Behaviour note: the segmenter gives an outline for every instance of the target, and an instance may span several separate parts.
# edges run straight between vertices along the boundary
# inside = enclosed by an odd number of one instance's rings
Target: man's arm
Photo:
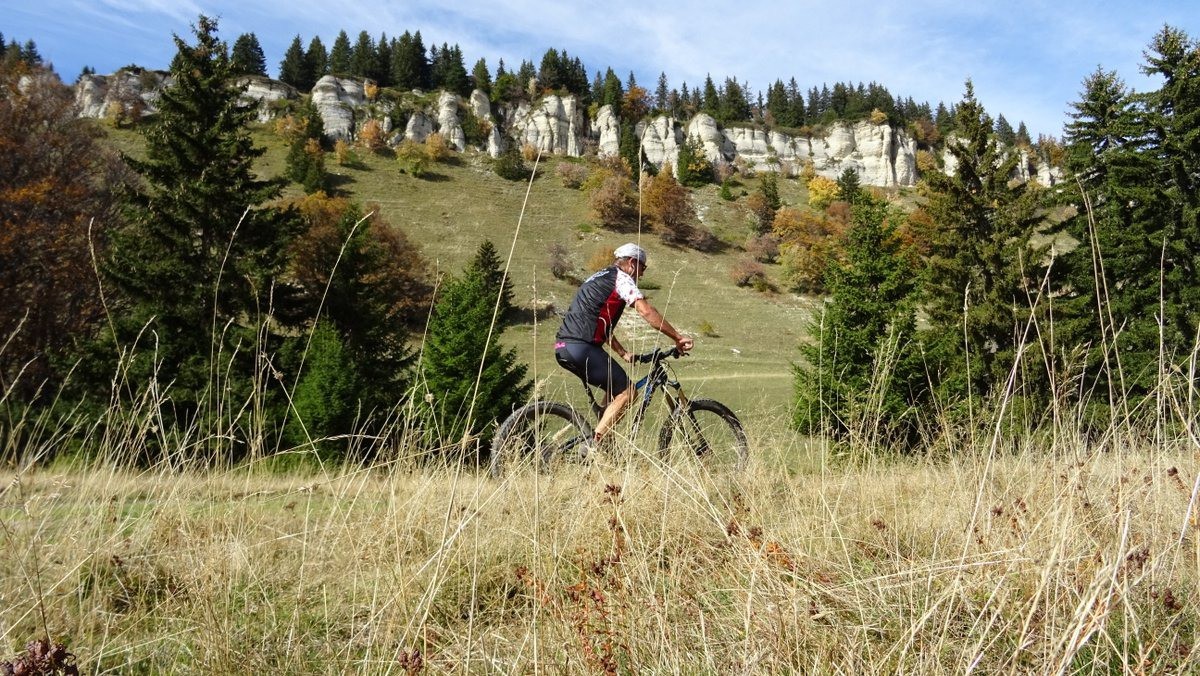
[[[618,340],[615,333],[610,338],[608,343],[613,352],[617,355],[624,361],[631,363],[634,355],[630,352],[626,350]]]
[[[685,337],[676,330],[649,302],[643,298],[635,301],[634,307],[638,312],[651,326],[670,338],[674,341],[681,352],[689,352],[693,346],[694,342],[690,337]]]

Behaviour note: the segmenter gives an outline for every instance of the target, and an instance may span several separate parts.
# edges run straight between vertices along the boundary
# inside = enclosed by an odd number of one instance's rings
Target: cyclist
[[[645,298],[636,285],[648,267],[646,251],[635,243],[625,243],[614,251],[614,264],[597,272],[584,281],[571,303],[556,334],[555,351],[556,361],[564,368],[589,384],[605,390],[604,409],[595,431],[595,443],[599,443],[617,422],[636,393],[636,388],[623,369],[602,347],[605,343],[624,361],[632,363],[634,355],[623,347],[616,337],[614,330],[626,307],[631,306],[653,327],[672,339],[682,354],[692,350],[693,340],[680,334]]]

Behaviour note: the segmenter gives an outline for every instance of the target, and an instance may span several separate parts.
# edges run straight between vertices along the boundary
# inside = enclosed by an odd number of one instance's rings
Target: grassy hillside
[[[681,377],[697,394],[725,401],[750,423],[752,436],[768,425],[770,434],[779,433],[791,392],[790,364],[798,355],[796,345],[806,330],[812,299],[788,293],[762,293],[733,285],[729,270],[743,253],[739,248],[752,233],[750,217],[740,203],[719,199],[715,185],[697,190],[692,195],[703,224],[732,246],[713,254],[668,247],[652,232],[616,232],[598,227],[588,212],[587,194],[563,187],[554,166],[569,159],[544,156],[532,185],[503,180],[491,171],[488,157],[472,152],[456,155],[450,162],[436,165],[426,177],[418,179],[401,173],[391,155],[358,151],[359,164],[338,167],[331,154],[326,162],[337,189],[363,204],[377,204],[388,222],[401,228],[420,245],[433,268],[458,274],[484,238],[491,238],[504,258],[512,247],[511,274],[517,303],[526,308],[565,308],[574,293],[574,283],[555,279],[549,272],[548,246],[557,242],[569,248],[578,276],[586,276],[586,263],[599,251],[609,252],[624,241],[639,240],[651,252],[650,269],[643,281],[647,295],[675,326],[696,337],[695,355],[679,363]],[[577,382],[553,362],[552,341],[559,321],[553,316],[530,321],[506,332],[504,342],[516,347],[538,381],[551,391],[581,403],[584,397]],[[621,342],[640,352],[667,341],[633,314],[621,323]],[[255,135],[257,143],[268,150],[260,164],[263,175],[282,174],[287,149],[277,137],[263,130]],[[807,198],[798,181],[780,181],[781,196],[786,204],[803,204]],[[136,155],[140,138],[129,130],[113,131],[112,142]],[[740,190],[754,191],[755,179],[744,179]],[[702,335],[701,326],[711,327],[710,335]]]

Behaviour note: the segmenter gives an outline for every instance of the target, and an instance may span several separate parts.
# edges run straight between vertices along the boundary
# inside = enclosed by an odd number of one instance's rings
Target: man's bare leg
[[[620,419],[636,392],[636,388],[631,384],[626,390],[613,397],[606,407],[596,427],[595,438],[597,442],[604,438]]]

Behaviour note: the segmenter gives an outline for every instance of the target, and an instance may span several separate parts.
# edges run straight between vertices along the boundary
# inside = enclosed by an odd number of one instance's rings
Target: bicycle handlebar
[[[655,348],[652,352],[636,355],[633,360],[638,363],[650,363],[669,358],[679,358],[686,355],[686,353],[680,353],[677,346],[666,350],[659,348]]]

